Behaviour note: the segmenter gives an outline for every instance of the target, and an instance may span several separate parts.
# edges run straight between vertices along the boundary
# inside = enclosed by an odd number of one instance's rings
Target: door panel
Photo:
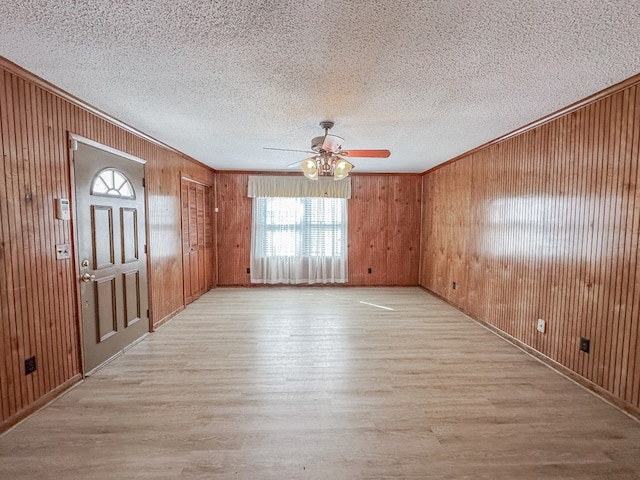
[[[141,303],[140,294],[140,271],[135,270],[123,273],[124,296],[125,318],[125,328],[140,320],[141,314],[140,307]]]
[[[191,183],[183,179],[181,186],[181,207],[182,229],[183,253],[183,280],[184,298],[185,304],[191,303],[194,298],[191,286],[192,284],[192,273],[191,259],[192,253],[190,237],[190,226],[191,222],[190,205],[190,187]]]
[[[93,269],[97,270],[110,267],[114,265],[114,249],[113,226],[113,211],[110,206],[100,205],[91,205],[91,226],[92,238],[93,260]]]
[[[83,337],[84,371],[89,373],[149,331],[145,241],[144,164],[113,152],[80,142],[74,154],[75,187],[76,191],[77,248],[80,278],[80,294]]]
[[[183,248],[183,271],[185,304],[190,303],[208,290],[211,286],[212,253],[211,244],[212,235],[209,203],[210,199],[210,187],[187,179],[182,178],[182,226]]]
[[[98,329],[96,341],[99,343],[104,341],[117,333],[117,327],[116,292],[115,277],[109,276],[92,282],[91,285],[94,291],[95,301],[95,308],[96,322]]]
[[[138,234],[137,211],[135,208],[121,208],[121,231],[122,253],[122,263],[128,263],[138,261],[138,243],[139,245]]]

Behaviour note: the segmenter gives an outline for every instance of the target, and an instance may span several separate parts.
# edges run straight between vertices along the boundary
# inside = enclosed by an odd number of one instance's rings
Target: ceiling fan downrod
[[[332,121],[321,121],[319,125],[325,130],[325,135],[329,134],[328,133],[328,130],[332,128],[334,126],[334,122]]]

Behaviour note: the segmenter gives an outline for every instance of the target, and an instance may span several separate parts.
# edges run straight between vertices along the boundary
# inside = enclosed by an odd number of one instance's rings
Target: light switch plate
[[[545,333],[546,329],[546,323],[544,319],[538,319],[537,322],[537,331],[541,333]]]

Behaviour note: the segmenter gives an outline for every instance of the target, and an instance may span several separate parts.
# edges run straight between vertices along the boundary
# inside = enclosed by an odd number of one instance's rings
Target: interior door
[[[210,196],[210,187],[186,178],[182,178],[181,190],[182,202],[182,225],[184,294],[185,304],[190,303],[208,290],[212,285],[212,240],[213,234],[211,228],[212,224],[209,200]]]
[[[76,198],[77,241],[84,359],[84,370],[87,374],[119,353],[126,347],[149,331],[146,255],[144,180],[144,164],[116,153],[77,141],[77,149],[73,152]]]

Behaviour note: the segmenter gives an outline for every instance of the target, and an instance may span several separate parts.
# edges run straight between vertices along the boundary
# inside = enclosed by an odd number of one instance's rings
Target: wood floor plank
[[[203,295],[181,314],[44,409],[0,438],[0,478],[112,479],[133,478],[353,479],[370,478],[638,479],[640,475],[640,424],[498,337],[419,288],[312,288],[220,288]]]

